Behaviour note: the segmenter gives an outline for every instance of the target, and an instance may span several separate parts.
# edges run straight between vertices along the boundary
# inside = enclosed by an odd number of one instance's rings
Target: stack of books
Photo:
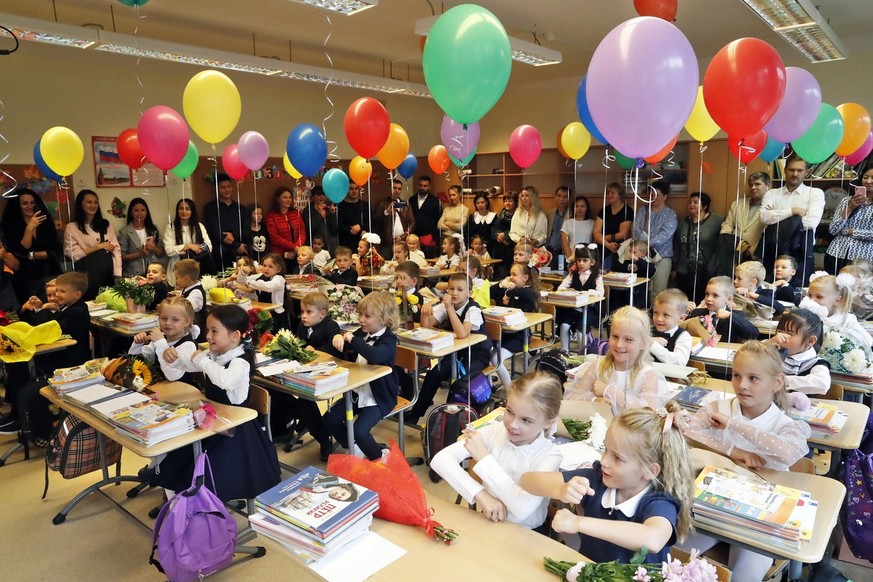
[[[106,418],[118,432],[145,446],[151,446],[194,430],[196,427],[192,411],[186,407],[153,400],[138,392],[123,391],[116,397],[89,405],[92,410]]]
[[[362,276],[358,278],[359,285],[372,289],[389,289],[394,282],[394,276],[373,275],[375,276]]]
[[[420,268],[420,274],[423,276],[435,276],[440,274],[440,268],[432,265]]]
[[[691,412],[695,412],[704,406],[725,396],[721,392],[710,390],[701,387],[676,385],[668,382],[668,386],[673,389],[669,399],[674,400],[684,408]]]
[[[570,308],[580,307],[588,303],[589,295],[588,291],[562,290],[563,291],[549,292],[547,295],[548,302],[556,306],[563,307],[572,307]]]
[[[524,314],[520,309],[514,308],[496,306],[492,306],[483,310],[484,319],[489,322],[496,322],[503,326],[515,326],[525,324],[527,320]]]
[[[68,393],[89,386],[102,383],[105,380],[100,368],[107,362],[107,358],[96,358],[89,361],[81,365],[68,368],[56,369],[52,378],[48,380],[50,385],[62,397]]]
[[[378,494],[311,466],[258,496],[255,501],[257,513],[250,516],[251,527],[257,532],[280,543],[306,563],[320,559],[366,534],[369,530],[374,512],[379,508]]]
[[[832,370],[831,375],[833,380],[839,382],[843,382],[866,385],[873,385],[873,374],[868,373],[864,373],[852,375],[839,373]]]
[[[795,552],[799,549],[801,541],[810,540],[817,510],[817,503],[808,492],[766,482],[759,477],[745,477],[729,470],[707,466],[696,479],[694,500],[692,510],[697,523],[755,540],[772,548]]]
[[[809,424],[813,434],[822,435],[839,433],[845,425],[848,419],[848,415],[844,412],[839,410],[836,404],[820,401],[811,404],[808,409],[801,411],[791,407],[789,414],[792,418],[805,421]]]
[[[436,352],[451,347],[454,343],[455,335],[447,331],[429,328],[418,328],[413,330],[409,330],[401,329],[396,332],[400,346],[407,347],[417,351]]]
[[[274,377],[280,382],[310,396],[319,396],[328,392],[347,386],[349,379],[349,368],[332,365],[328,367],[318,366],[308,370],[304,365],[303,370],[289,369]]]
[[[158,318],[156,314],[138,313],[117,313],[101,318],[113,327],[126,332],[137,332],[150,330],[158,327]]]
[[[100,302],[93,300],[89,301],[85,301],[90,314],[96,311],[101,311],[105,309],[107,304],[104,302]]]
[[[63,399],[75,405],[86,409],[105,400],[115,398],[129,391],[108,382],[104,382],[95,384],[62,394]]]
[[[736,351],[729,348],[723,348],[712,346],[706,346],[701,343],[701,347],[697,352],[693,353],[694,359],[709,364],[719,366],[726,366],[732,363]]]
[[[625,273],[610,271],[609,272],[602,274],[603,284],[626,285],[632,285],[636,280],[638,276],[634,273]]]

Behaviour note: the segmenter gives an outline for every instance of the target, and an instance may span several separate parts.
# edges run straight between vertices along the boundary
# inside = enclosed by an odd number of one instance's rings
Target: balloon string
[[[139,106],[140,116],[143,116],[143,107],[145,99],[144,90],[144,85],[141,80],[140,75],[140,63],[142,58],[138,43],[139,20],[147,17],[140,13],[140,4],[134,4],[136,25],[133,35],[134,37],[134,47],[137,51],[138,56],[136,61],[135,72],[136,79],[139,86],[141,95],[139,101]]]
[[[65,190],[65,196],[68,215],[68,223],[72,222],[72,218],[70,205],[69,186],[65,177],[61,177],[61,180],[58,184],[58,189],[56,197],[60,195],[60,190]],[[70,258],[74,271],[76,262],[73,257],[72,248],[72,238],[70,238],[66,255]]]
[[[223,246],[221,218],[220,208],[219,187],[217,167],[217,156],[215,144],[213,142],[212,147],[213,155],[209,158],[213,164],[213,170],[216,206],[216,210],[218,225],[218,231],[219,241],[213,241],[213,246],[217,244],[219,249],[219,253],[220,267],[223,269],[224,264],[223,259]],[[199,228],[199,225],[189,225],[189,228],[194,229]]]
[[[18,195],[11,195],[15,190],[18,184],[16,179],[11,175],[1,168],[0,169],[0,174],[1,174],[11,181],[11,185],[4,188],[2,195],[3,198],[13,198]],[[1,99],[0,101],[0,124],[5,120],[5,105]],[[0,160],[0,165],[6,162],[10,155],[10,151],[6,151]],[[0,130],[0,139],[8,147],[9,141]]]
[[[335,110],[334,104],[329,96],[328,91],[333,81],[333,73],[331,74],[323,90],[324,96],[329,106],[329,113],[322,121],[323,136],[327,137],[326,123],[334,116]],[[334,64],[327,48],[328,43],[332,35],[332,22],[330,16],[326,16],[328,27],[328,33],[323,43],[324,53],[332,73],[334,68]],[[340,157],[336,153],[338,145],[334,140],[325,139],[329,147],[328,158],[332,161],[339,161]]]

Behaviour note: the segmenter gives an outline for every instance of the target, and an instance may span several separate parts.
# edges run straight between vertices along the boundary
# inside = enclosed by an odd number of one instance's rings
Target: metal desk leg
[[[347,442],[349,449],[349,453],[355,455],[354,430],[354,418],[352,396],[352,391],[346,391],[344,395],[346,411]]]
[[[530,335],[530,328],[523,330],[524,335],[523,358],[523,373],[527,375],[529,366],[528,359],[529,351]]]
[[[588,321],[588,316],[587,305],[583,309],[583,328],[581,332],[580,347],[579,354],[584,353],[585,348],[587,345]]]

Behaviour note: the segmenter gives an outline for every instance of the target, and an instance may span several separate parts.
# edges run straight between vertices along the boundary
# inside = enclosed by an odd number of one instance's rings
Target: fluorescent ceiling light
[[[513,60],[535,66],[541,66],[562,63],[562,54],[558,51],[544,47],[538,44],[529,42],[513,37],[509,37]],[[433,25],[439,17],[439,15],[429,17],[420,19],[415,22],[414,33],[420,36],[427,36]]]
[[[352,15],[363,11],[378,5],[378,0],[291,0],[294,2],[300,3],[346,15]]]
[[[328,84],[370,91],[421,97],[432,97],[425,85],[307,65],[292,63],[271,58],[258,57],[108,32],[57,23],[24,18],[0,13],[0,20],[22,40],[28,40],[64,46],[69,46],[125,55],[241,72]],[[6,34],[0,31],[0,36]]]
[[[812,62],[824,62],[844,59],[848,56],[848,52],[838,37],[825,21],[810,0],[741,0],[776,32]]]

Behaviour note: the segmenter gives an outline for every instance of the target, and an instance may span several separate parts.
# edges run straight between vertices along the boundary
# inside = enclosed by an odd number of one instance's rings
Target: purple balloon
[[[448,115],[444,115],[441,127],[441,141],[450,155],[458,159],[463,159],[468,157],[472,152],[476,151],[480,137],[480,127],[478,122],[464,125],[453,120]]]
[[[861,162],[866,159],[873,149],[873,131],[871,131],[859,149],[844,158],[845,163],[850,166],[853,166]]]
[[[589,109],[596,126],[611,145],[631,158],[644,158],[658,152],[678,134],[691,113],[696,99],[699,80],[698,64],[693,48],[679,29],[663,19],[652,17],[637,17],[621,23],[606,35],[597,48],[590,62],[586,82],[586,93]]]
[[[783,98],[775,114],[764,127],[769,137],[784,144],[795,140],[803,135],[812,125],[815,121],[821,106],[822,96],[820,85],[813,75],[804,69],[796,67],[786,67],[786,86]]]
[[[238,149],[239,157],[242,162],[249,170],[256,171],[261,169],[266,162],[269,156],[269,146],[267,141],[263,135],[255,131],[248,131],[241,136],[238,142]]]

